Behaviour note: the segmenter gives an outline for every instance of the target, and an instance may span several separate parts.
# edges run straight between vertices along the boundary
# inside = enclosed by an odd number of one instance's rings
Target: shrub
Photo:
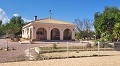
[[[98,46],[98,41],[96,40],[95,39],[94,44],[95,47]]]
[[[52,48],[55,49],[57,49],[57,45],[54,43],[53,45],[52,43]]]
[[[75,33],[75,37],[78,41],[80,38],[80,33],[78,32],[79,33]]]
[[[114,46],[108,43],[110,42],[101,41],[100,44],[100,48],[105,48],[112,47]],[[94,41],[94,46],[97,47],[98,45],[98,41]]]
[[[89,43],[87,43],[86,47],[89,48],[91,48],[91,44]]]

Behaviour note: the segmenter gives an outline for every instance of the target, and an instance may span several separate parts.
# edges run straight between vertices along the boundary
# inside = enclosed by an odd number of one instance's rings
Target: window
[[[24,30],[22,30],[22,31],[24,35]]]

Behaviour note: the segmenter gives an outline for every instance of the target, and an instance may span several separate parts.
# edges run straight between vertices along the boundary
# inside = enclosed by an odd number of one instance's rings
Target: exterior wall
[[[60,40],[63,40],[63,34],[65,29],[70,29],[72,31],[72,39],[74,40],[75,39],[75,25],[65,25],[65,24],[46,24],[46,23],[40,23],[40,22],[36,22],[30,25],[32,25],[23,29],[24,30],[24,33],[22,33],[22,36],[23,38],[28,38],[28,36],[31,36],[31,39],[36,39],[36,32],[38,28],[45,28],[47,32],[47,40],[51,40],[51,30],[55,28],[59,29],[60,32]],[[29,28],[29,32],[28,32],[28,35],[27,32],[25,32],[25,31],[27,31],[28,28]],[[30,34],[30,29],[32,33]],[[31,35],[32,34],[32,35]]]
[[[28,38],[28,34],[29,30],[28,32],[29,27],[25,28],[22,30],[22,38]],[[23,31],[24,31],[24,32],[23,33]]]
[[[22,38],[31,39],[33,39],[33,34],[34,36],[33,30],[34,32],[33,27],[34,26],[29,26],[27,27],[22,29]]]

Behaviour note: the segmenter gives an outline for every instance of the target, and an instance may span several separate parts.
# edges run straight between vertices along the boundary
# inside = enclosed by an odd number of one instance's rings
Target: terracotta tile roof
[[[45,19],[36,20],[38,21],[32,21],[27,23],[22,27],[25,28],[27,26],[31,25],[31,24],[39,22],[37,23],[43,23],[56,24],[63,24],[68,25],[75,26],[75,24],[64,21],[52,19],[48,18],[43,18]]]
[[[75,25],[72,23],[66,22],[64,21],[51,19],[49,18],[44,18],[46,19],[41,19],[33,22],[37,22],[46,23],[59,24],[66,24]]]

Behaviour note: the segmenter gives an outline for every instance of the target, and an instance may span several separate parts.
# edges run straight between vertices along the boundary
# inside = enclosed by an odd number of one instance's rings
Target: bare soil
[[[94,57],[80,58],[76,58],[62,59],[56,59],[50,60],[36,61],[29,61],[19,62],[5,63],[1,63],[0,66],[120,66],[120,55],[116,56],[108,56],[98,57]]]

